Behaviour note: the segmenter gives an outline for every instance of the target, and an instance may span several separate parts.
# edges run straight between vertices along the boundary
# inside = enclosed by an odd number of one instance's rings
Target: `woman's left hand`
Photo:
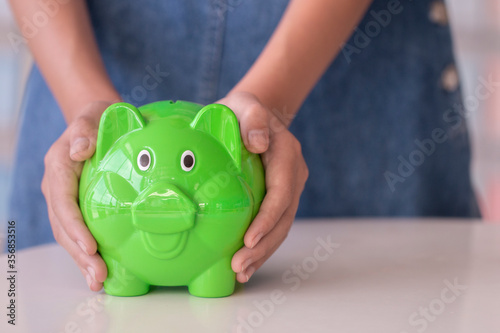
[[[239,282],[247,282],[252,275],[277,249],[285,239],[295,217],[301,194],[308,176],[308,169],[302,154],[300,144],[281,119],[262,104],[255,95],[244,92],[234,92],[216,102],[228,106],[235,113],[240,123],[241,136],[247,150],[254,153],[261,154],[266,176],[266,194],[258,213],[248,229],[244,237],[244,246],[233,256],[231,265]]]

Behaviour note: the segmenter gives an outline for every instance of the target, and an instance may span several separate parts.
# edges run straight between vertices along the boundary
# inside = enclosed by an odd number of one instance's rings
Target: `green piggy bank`
[[[247,151],[242,143],[237,118],[229,108],[218,104],[203,106],[187,102],[161,101],[138,108],[126,103],[119,103],[110,106],[101,117],[94,157],[85,162],[80,181],[79,196],[80,206],[85,222],[98,244],[98,250],[108,267],[108,276],[104,284],[105,293],[120,296],[134,296],[148,293],[150,286],[187,286],[192,295],[204,297],[223,297],[234,293],[235,275],[230,264],[233,255],[243,244],[244,233],[257,213],[265,193],[264,172],[260,157]]]

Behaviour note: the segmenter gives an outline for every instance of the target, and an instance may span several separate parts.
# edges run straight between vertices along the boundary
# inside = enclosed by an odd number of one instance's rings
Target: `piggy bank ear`
[[[241,170],[241,160],[242,158],[240,133],[237,119],[234,113],[226,106],[219,104],[210,104],[200,110],[191,124],[192,128],[206,132],[216,138],[226,149],[233,160],[239,172]]]
[[[96,157],[98,162],[103,158],[114,143],[125,134],[144,127],[145,123],[143,118],[138,109],[132,105],[127,103],[117,103],[110,106],[106,109],[101,117],[99,127],[96,148]]]

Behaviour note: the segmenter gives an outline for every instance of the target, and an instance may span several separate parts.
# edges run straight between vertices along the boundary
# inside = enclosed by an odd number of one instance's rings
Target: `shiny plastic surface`
[[[247,151],[241,140],[238,122],[233,112],[223,105],[213,104],[204,107],[195,103],[164,101],[146,105],[138,109],[127,103],[115,103],[105,111],[100,122],[95,155],[85,163],[80,182],[80,207],[86,223],[98,243],[98,249],[108,268],[108,277],[104,284],[105,293],[121,296],[134,296],[148,293],[150,285],[167,286],[187,286],[191,294],[203,297],[220,297],[232,294],[235,282],[235,275],[230,266],[231,257],[243,244],[243,236],[251,221],[258,211],[265,192],[264,173],[260,157]]]

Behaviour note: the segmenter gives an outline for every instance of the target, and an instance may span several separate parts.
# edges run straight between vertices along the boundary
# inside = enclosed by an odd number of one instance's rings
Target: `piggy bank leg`
[[[200,297],[222,297],[231,295],[233,293],[235,284],[235,274],[232,270],[230,265],[231,257],[227,257],[217,262],[193,280],[188,286],[188,290],[192,295]]]
[[[104,283],[104,289],[107,294],[117,296],[139,296],[148,293],[150,286],[136,277],[120,264],[112,258],[102,256],[107,265],[108,271],[108,276]]]

